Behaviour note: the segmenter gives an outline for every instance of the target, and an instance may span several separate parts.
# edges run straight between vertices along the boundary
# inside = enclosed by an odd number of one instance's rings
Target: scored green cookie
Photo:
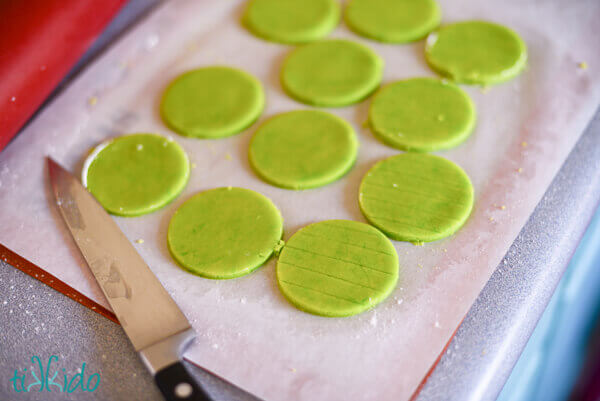
[[[254,34],[267,40],[284,43],[295,44],[304,43],[323,38],[331,32],[339,22],[340,12],[339,3],[335,0],[250,0],[243,18],[244,25]]]
[[[359,204],[362,212],[368,221],[394,240],[415,242],[417,243],[435,241],[452,235],[465,223],[472,209],[474,198],[473,188],[469,178],[462,169],[450,161],[435,155],[412,153],[405,153],[382,160],[375,164],[364,177],[359,188]]]
[[[382,88],[374,97],[369,112],[369,124],[376,136],[384,142],[389,145],[402,150],[411,151],[426,152],[450,148],[463,142],[471,133],[475,125],[476,116],[475,107],[469,96],[456,85],[436,79],[428,78],[414,78],[393,83]]]
[[[281,74],[281,80],[284,90],[292,97],[306,104],[327,107],[340,107],[359,102],[371,94],[380,84],[382,78],[383,62],[379,56],[367,47],[358,43],[345,40],[336,39],[316,42],[299,47],[291,52],[284,62]]]
[[[351,0],[346,8],[345,19],[349,27],[358,34],[383,42],[398,43],[412,42],[423,38],[440,24],[441,14],[440,8],[435,0]]]
[[[437,31],[431,33],[427,39],[425,53],[427,61],[432,68],[441,74],[449,77],[458,83],[489,85],[500,83],[513,78],[525,69],[527,58],[527,50],[525,44],[518,34],[504,26],[484,21],[467,21],[444,26]]]
[[[260,115],[264,107],[264,93],[260,82],[248,73],[234,68],[215,66],[197,69],[183,74],[178,77],[168,86],[163,95],[161,105],[161,115],[164,121],[168,126],[179,134],[192,137],[213,139],[225,137],[239,133],[253,123]]]
[[[278,245],[283,233],[283,222],[279,211],[268,198],[256,192],[247,189],[232,187],[227,187],[204,191],[187,200],[174,214],[169,224],[167,238],[169,250],[174,259],[184,268],[192,273],[211,279],[226,279],[238,277],[249,273],[261,266],[269,259]]]
[[[294,306],[306,312],[327,317],[340,317],[358,314],[383,301],[394,289],[398,280],[399,271],[398,256],[392,243],[377,229],[367,224],[345,220],[330,220],[312,224],[301,229],[293,235],[283,248],[277,263],[277,279],[279,287],[283,294]]]
[[[291,189],[307,189],[329,184],[344,175],[352,166],[356,158],[358,143],[353,129],[346,121],[332,114],[316,110],[299,110],[276,115],[260,126],[250,144],[249,151],[249,161],[256,173],[266,181],[279,187]]]
[[[95,148],[85,162],[82,174],[82,182],[106,210],[113,214],[123,216],[135,216],[149,213],[161,208],[174,199],[185,187],[188,181],[190,168],[188,158],[184,151],[176,142],[158,135],[141,133],[119,137],[102,144]]]

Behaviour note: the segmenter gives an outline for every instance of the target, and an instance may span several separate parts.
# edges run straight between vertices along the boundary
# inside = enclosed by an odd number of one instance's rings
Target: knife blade
[[[182,363],[180,354],[196,335],[185,316],[120,229],[114,220],[76,178],[48,156],[47,163],[52,190],[59,210],[72,236],[129,339],[154,377],[156,383],[166,400],[211,400],[200,384],[195,382]]]

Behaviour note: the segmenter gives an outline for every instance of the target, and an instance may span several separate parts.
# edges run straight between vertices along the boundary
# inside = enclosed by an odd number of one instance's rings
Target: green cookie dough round
[[[252,166],[259,176],[271,184],[287,189],[305,189],[318,187],[331,183],[345,174],[352,166],[356,158],[358,144],[353,128],[343,119],[326,112],[315,110],[298,110],[277,115],[260,126],[251,142],[249,150],[249,159]]]
[[[282,218],[278,210],[268,198],[256,192],[247,189],[232,187],[227,187],[204,191],[190,198],[175,212],[169,224],[167,238],[169,250],[174,259],[184,268],[194,274],[211,279],[226,279],[238,277],[250,273],[265,263],[273,253],[283,234]]]
[[[163,94],[161,106],[161,114],[164,121],[169,127],[182,135],[201,138],[221,138],[239,133],[253,123],[260,115],[264,106],[264,94],[260,82],[252,76],[240,70],[220,66],[201,68],[185,73],[177,78],[171,83]]]
[[[369,123],[376,136],[384,142],[389,145],[402,150],[424,152],[450,148],[462,143],[470,134],[474,127],[476,118],[475,107],[469,96],[456,85],[431,78],[415,78],[393,83],[383,88],[375,95],[369,111]]]
[[[525,68],[527,60],[527,51],[525,43],[515,32],[503,26],[483,21],[468,21],[445,26],[429,35],[425,51],[426,59],[430,66],[441,74],[449,77],[459,83],[489,85],[504,82],[516,76]]]
[[[381,58],[367,47],[358,43],[345,40],[325,40],[302,46],[291,52],[284,63],[281,75],[282,86],[289,95],[302,102],[313,105],[328,107],[340,107],[359,102],[372,93],[379,85],[382,78],[383,62]]]
[[[382,160],[375,164],[364,177],[359,188],[359,204],[362,212],[368,221],[392,239],[417,243],[435,241],[452,235],[465,223],[472,209],[474,197],[472,185],[469,178],[462,169],[450,161],[434,155],[413,153],[405,153]]]
[[[441,18],[440,8],[435,0],[351,0],[346,9],[345,19],[350,28],[358,34],[383,42],[404,43],[421,39],[438,26]]]
[[[301,229],[293,235],[283,248],[277,263],[277,279],[279,287],[285,297],[299,309],[313,314],[330,317],[340,317],[358,314],[383,301],[394,289],[398,280],[399,271],[398,256],[392,243],[378,230],[367,224],[345,220],[330,220],[312,224]]]
[[[161,208],[174,199],[186,186],[189,176],[189,162],[186,153],[176,142],[158,135],[142,133],[123,136],[109,141],[95,148],[85,162],[82,174],[82,182],[106,210],[113,214],[123,216],[136,216],[152,212]]]
[[[243,20],[246,27],[256,35],[270,41],[293,44],[305,43],[323,38],[331,32],[338,23],[340,15],[339,3],[335,0],[251,0],[248,4]]]

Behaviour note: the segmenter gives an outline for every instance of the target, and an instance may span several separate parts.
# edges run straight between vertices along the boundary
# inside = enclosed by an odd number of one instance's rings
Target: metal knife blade
[[[195,334],[188,320],[114,221],[92,195],[80,183],[77,179],[48,156],[47,161],[51,185],[57,205],[70,232],[128,337],[141,356],[149,370],[154,374],[159,387],[167,399],[210,399],[188,376],[183,381],[181,376],[187,374],[179,361],[180,351],[194,338]],[[172,381],[175,387],[164,390],[159,378],[164,382]],[[178,395],[174,398],[168,397]]]

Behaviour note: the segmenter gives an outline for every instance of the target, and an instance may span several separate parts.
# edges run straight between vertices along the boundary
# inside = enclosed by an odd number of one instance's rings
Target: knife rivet
[[[192,394],[193,390],[192,386],[188,383],[184,382],[180,382],[175,388],[175,395],[179,398],[186,398],[190,396]]]

